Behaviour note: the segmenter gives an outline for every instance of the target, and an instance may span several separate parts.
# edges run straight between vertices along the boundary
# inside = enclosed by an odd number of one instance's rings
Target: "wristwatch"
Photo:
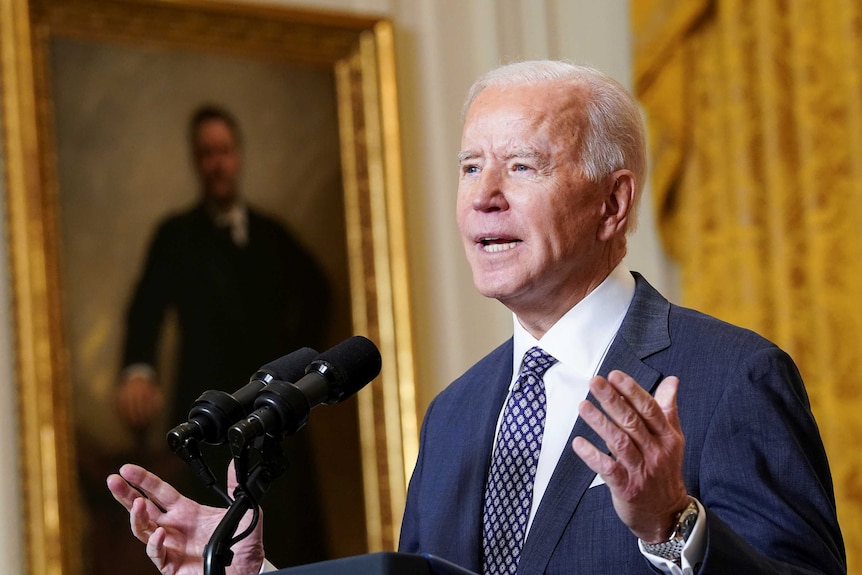
[[[681,567],[681,557],[683,548],[691,533],[698,518],[699,512],[699,508],[696,502],[693,498],[689,497],[689,505],[676,516],[674,527],[669,539],[665,542],[650,544],[642,543],[644,550],[648,553],[674,562]]]

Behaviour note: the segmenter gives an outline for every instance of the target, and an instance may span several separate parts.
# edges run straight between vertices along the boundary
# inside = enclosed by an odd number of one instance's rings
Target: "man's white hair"
[[[614,171],[625,168],[631,170],[639,187],[645,183],[647,164],[645,129],[638,103],[625,87],[609,76],[594,68],[560,61],[542,60],[511,63],[497,68],[479,77],[470,88],[464,108],[464,114],[481,91],[490,86],[508,86],[570,83],[573,88],[588,88],[588,98],[586,108],[587,128],[578,153],[585,176],[591,181],[596,183]],[[628,230],[633,232],[637,222],[637,206],[641,194],[636,190],[635,203],[630,214]]]

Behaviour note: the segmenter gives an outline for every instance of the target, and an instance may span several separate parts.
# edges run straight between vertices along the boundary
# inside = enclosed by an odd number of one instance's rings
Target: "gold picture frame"
[[[61,188],[58,179],[49,57],[50,43],[56,37],[183,49],[208,53],[283,61],[329,69],[334,78],[338,114],[352,329],[378,343],[384,361],[381,375],[357,396],[368,551],[391,549],[396,545],[409,474],[418,449],[418,438],[399,135],[392,26],[387,19],[254,4],[196,0],[3,0],[0,4],[0,53],[4,158],[10,263],[13,281],[16,372],[20,401],[21,445],[28,574],[78,575],[81,571],[80,551],[75,545],[77,528],[74,424],[71,413],[69,352],[62,321],[64,317],[58,223]]]

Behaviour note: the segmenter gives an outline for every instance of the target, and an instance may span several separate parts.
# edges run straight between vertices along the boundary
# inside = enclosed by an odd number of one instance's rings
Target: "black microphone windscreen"
[[[382,362],[380,353],[376,345],[368,339],[362,336],[353,336],[319,355],[309,367],[310,370],[317,364],[323,363],[339,372],[340,384],[336,401],[341,401],[354,394],[372,380],[380,373]]]
[[[309,347],[303,347],[264,365],[258,370],[271,374],[277,380],[292,382],[298,381],[305,373],[305,367],[318,356],[318,352]]]

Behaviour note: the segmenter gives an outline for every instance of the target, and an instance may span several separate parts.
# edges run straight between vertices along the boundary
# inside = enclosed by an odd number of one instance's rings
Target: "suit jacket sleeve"
[[[126,337],[123,356],[123,366],[139,363],[154,365],[159,334],[164,316],[173,299],[171,288],[172,278],[176,278],[176,243],[168,226],[162,225],[157,231],[149,248],[142,274],[134,289],[126,317]]]
[[[699,463],[695,489],[707,509],[707,547],[701,574],[736,573],[846,574],[845,553],[836,515],[832,482],[827,459],[800,375],[791,359],[778,348],[769,347],[757,351],[739,365],[740,376],[730,380],[704,430],[701,452],[687,454],[690,464]]]
[[[423,448],[426,436],[424,423],[423,423],[420,441],[419,454],[410,481],[404,515],[403,514],[398,548],[400,552],[411,553],[420,553],[424,551],[420,543],[421,539],[420,535],[422,515],[418,508],[418,499],[422,486],[423,468],[425,448]],[[426,422],[434,406],[433,401],[425,415]]]
[[[278,238],[279,252],[283,264],[290,273],[284,280],[287,288],[283,295],[282,308],[282,325],[291,330],[285,337],[286,345],[288,349],[309,345],[315,348],[320,348],[326,344],[332,322],[332,308],[333,302],[332,291],[325,273],[316,259],[284,227],[279,227]]]

